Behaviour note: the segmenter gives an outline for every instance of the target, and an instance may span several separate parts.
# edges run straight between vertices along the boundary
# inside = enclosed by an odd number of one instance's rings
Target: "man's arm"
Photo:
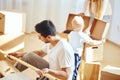
[[[47,54],[45,53],[41,50],[34,50],[36,51],[32,51],[42,57],[43,57]]]
[[[42,70],[44,72],[42,73],[47,73],[61,80],[68,80],[68,79],[70,76],[69,77],[70,73],[70,68],[63,68],[59,71],[58,71],[51,69],[46,68]],[[37,71],[37,72],[40,76],[42,74],[41,71]]]
[[[11,52],[13,53],[8,53],[8,54],[16,57],[19,58],[23,57],[26,53],[27,52]],[[45,53],[41,50],[34,50],[36,51],[32,51],[42,57],[43,57],[47,54]]]

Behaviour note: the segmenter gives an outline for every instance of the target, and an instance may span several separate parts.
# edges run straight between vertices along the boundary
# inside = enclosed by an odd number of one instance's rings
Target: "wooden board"
[[[94,62],[92,63],[85,63],[84,68],[84,74],[83,77],[84,75],[84,80],[100,80],[100,63]]]
[[[0,72],[3,76],[7,76],[14,73],[19,72],[16,68],[7,61],[5,60],[0,60]]]
[[[101,80],[120,80],[120,67],[117,67],[108,65],[106,66],[102,69],[101,76]]]
[[[102,71],[101,74],[101,80],[120,80],[120,75],[111,73],[110,72]]]
[[[23,74],[19,73],[13,73],[15,74],[11,74],[7,76],[0,79],[1,80],[34,80],[29,77]]]

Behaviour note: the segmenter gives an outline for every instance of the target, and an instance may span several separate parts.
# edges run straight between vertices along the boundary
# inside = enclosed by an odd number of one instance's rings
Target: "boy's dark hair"
[[[47,37],[49,35],[55,36],[56,34],[56,30],[54,24],[53,25],[52,21],[48,20],[43,20],[43,21],[37,24],[36,24],[35,28],[36,32],[40,33],[42,36]]]

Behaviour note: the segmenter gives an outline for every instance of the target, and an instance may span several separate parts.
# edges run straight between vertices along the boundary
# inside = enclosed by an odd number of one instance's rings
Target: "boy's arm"
[[[92,40],[91,42],[87,43],[88,45],[93,46],[97,46],[102,44],[105,43],[105,39],[101,39],[103,40]]]

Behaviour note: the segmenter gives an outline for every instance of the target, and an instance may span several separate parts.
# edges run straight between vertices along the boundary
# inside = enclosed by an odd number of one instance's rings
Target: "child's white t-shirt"
[[[68,34],[69,42],[71,45],[75,53],[79,53],[79,56],[83,55],[82,54],[83,49],[84,45],[84,43],[88,43],[91,42],[92,39],[89,37],[90,36],[82,32],[75,31],[71,31],[69,35]]]

